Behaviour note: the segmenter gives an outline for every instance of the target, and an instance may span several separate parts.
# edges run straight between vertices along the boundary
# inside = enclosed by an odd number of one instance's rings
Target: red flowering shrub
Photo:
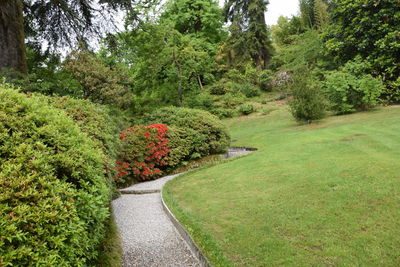
[[[150,180],[160,176],[162,173],[160,167],[168,165],[165,159],[169,152],[167,136],[168,127],[163,124],[152,124],[147,126],[134,126],[122,132],[120,138],[123,144],[123,150],[117,164],[118,173],[116,181],[117,184],[126,184],[129,177],[138,179],[139,180]]]

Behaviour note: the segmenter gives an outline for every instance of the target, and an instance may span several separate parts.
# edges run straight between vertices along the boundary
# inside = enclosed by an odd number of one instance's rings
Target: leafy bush
[[[379,74],[382,77],[387,88],[383,96],[390,101],[400,102],[400,83],[395,82],[400,75],[400,62],[399,58],[400,52],[399,40],[400,8],[399,2],[395,0],[367,1],[358,0],[356,1],[336,1],[331,10],[331,18],[332,22],[324,33],[323,36],[325,43],[325,51],[331,55],[340,65],[359,56],[366,61],[370,62],[372,69],[371,75]]]
[[[234,91],[242,93],[244,95],[249,98],[253,97],[258,96],[261,94],[260,89],[256,86],[250,83],[246,83],[248,82],[241,84],[235,84],[234,87]]]
[[[110,171],[115,169],[114,165],[120,149],[121,147],[121,143],[119,137],[121,129],[120,127],[126,123],[119,117],[110,115],[111,111],[107,106],[93,103],[87,100],[75,99],[68,97],[55,97],[51,98],[48,98],[52,106],[64,110],[74,121],[78,125],[82,132],[86,133],[92,140],[95,144],[97,148],[101,149],[103,153],[107,156],[106,161],[107,170]]]
[[[243,115],[248,115],[255,112],[256,110],[256,109],[252,104],[249,104],[245,105],[239,107],[239,112]]]
[[[290,87],[292,98],[289,102],[290,110],[295,119],[299,121],[305,121],[309,122],[323,118],[326,114],[326,101],[323,96],[320,86],[311,80],[311,78],[305,73],[299,73],[293,76],[293,82]]]
[[[364,110],[376,106],[379,102],[379,97],[383,90],[383,84],[379,79],[374,78],[370,75],[363,72],[363,69],[366,64],[361,62],[353,61],[348,63],[338,71],[330,72],[327,76],[324,85],[324,90],[332,104],[332,109],[338,114],[350,113],[359,110]]]
[[[192,156],[197,154],[201,156],[205,156],[224,152],[230,142],[230,138],[225,127],[216,116],[202,110],[183,108],[171,107],[167,107],[158,110],[150,114],[143,116],[142,120],[144,124],[161,123],[183,129],[190,141],[189,155]]]
[[[88,99],[94,102],[102,104],[109,104],[121,107],[127,107],[132,102],[130,88],[131,82],[129,76],[125,73],[123,69],[112,69],[104,64],[101,60],[88,52],[79,51],[75,51],[70,54],[65,62],[64,68],[71,73],[74,78],[79,82],[82,88],[84,99]]]
[[[95,148],[95,144],[83,134],[70,118],[62,111],[51,106],[41,98],[36,96],[29,97],[16,91],[3,83],[0,87],[0,234],[0,252],[2,265],[27,266],[78,266],[89,265],[97,256],[97,249],[104,236],[106,222],[109,215],[108,208],[110,200],[110,192],[103,175],[104,157],[101,151]]]
[[[133,177],[139,180],[150,180],[162,175],[161,166],[168,165],[165,159],[169,152],[168,141],[166,137],[168,128],[165,124],[154,124],[146,126],[135,126],[123,131],[120,137],[123,143],[123,147],[122,152],[117,163],[118,175],[119,179],[116,181],[123,184],[127,182],[127,177]]]
[[[258,78],[261,90],[266,91],[271,91],[272,89],[273,74],[272,73],[270,70],[263,70],[258,74]]]
[[[223,95],[227,93],[228,91],[228,89],[224,82],[224,79],[221,79],[219,82],[215,83],[209,87],[209,90],[210,94],[215,95]]]

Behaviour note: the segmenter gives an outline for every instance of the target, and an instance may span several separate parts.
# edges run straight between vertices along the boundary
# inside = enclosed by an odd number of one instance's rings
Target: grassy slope
[[[239,140],[234,145],[256,147],[260,150],[248,156],[190,173],[169,183],[164,194],[167,201],[180,220],[184,222],[215,265],[220,266],[234,265],[239,266],[304,265],[341,265],[393,266],[400,264],[400,116],[399,106],[345,116],[331,117],[317,124],[299,126],[291,118],[284,106],[269,115],[233,119],[228,122],[233,138]]]

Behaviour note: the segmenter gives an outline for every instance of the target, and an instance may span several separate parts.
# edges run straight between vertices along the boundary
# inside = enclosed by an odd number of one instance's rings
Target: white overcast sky
[[[272,25],[277,23],[278,18],[282,15],[288,17],[292,16],[297,14],[299,9],[299,0],[270,0],[270,4],[268,6],[268,10],[266,14],[266,22],[268,25]]]
[[[290,17],[297,14],[299,9],[299,0],[269,0],[270,3],[267,8],[268,8],[266,15],[266,22],[268,25],[272,25],[276,24],[279,17],[279,16],[283,16]],[[221,7],[222,7],[225,1],[223,0],[219,0],[219,3]]]

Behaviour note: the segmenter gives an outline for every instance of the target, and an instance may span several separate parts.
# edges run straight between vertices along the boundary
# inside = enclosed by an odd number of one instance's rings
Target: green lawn
[[[166,201],[180,220],[184,223],[215,266],[273,266],[277,265],[302,266],[400,266],[400,107],[392,107],[344,116],[331,117],[313,125],[299,125],[292,119],[285,106],[281,107],[267,116],[257,115],[233,119],[226,122],[230,129],[235,146],[255,147],[260,150],[247,156],[193,171],[167,184],[164,194]]]

